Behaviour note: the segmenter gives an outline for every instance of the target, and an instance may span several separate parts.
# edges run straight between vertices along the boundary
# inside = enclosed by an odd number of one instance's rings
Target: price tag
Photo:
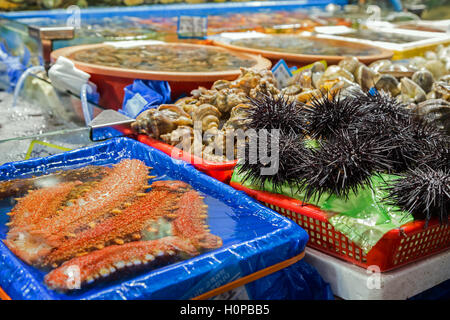
[[[283,59],[282,59],[271,69],[272,73],[276,79],[278,88],[283,88],[287,86],[292,76],[292,73]]]
[[[55,154],[67,151],[70,151],[71,149],[63,147],[53,144],[42,141],[37,140],[33,140],[30,144],[30,145],[26,154],[25,159],[26,160],[33,158],[37,158],[44,157]]]
[[[298,73],[303,71],[304,70],[312,68],[312,66],[315,64],[313,63],[308,65],[307,65],[295,70],[292,70],[292,67],[291,70],[294,75]],[[319,60],[321,61],[317,61],[323,64],[326,70],[327,67],[327,63],[326,60]]]
[[[207,16],[178,16],[178,23],[177,30],[178,38],[183,39],[192,39],[190,38],[199,39],[206,39],[207,33]]]
[[[125,106],[123,109],[130,117],[134,118],[138,117],[137,116],[148,103],[139,93],[136,93],[132,98],[127,101]]]

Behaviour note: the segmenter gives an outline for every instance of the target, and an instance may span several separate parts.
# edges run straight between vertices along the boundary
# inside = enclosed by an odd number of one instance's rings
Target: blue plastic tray
[[[205,202],[209,207],[209,223],[212,233],[223,238],[223,247],[188,260],[143,273],[114,282],[105,283],[90,289],[77,291],[71,294],[62,294],[48,289],[43,282],[44,272],[27,265],[10,252],[4,244],[0,241],[0,286],[13,299],[188,299],[209,291],[232,281],[293,257],[299,254],[304,250],[308,237],[307,233],[296,224],[267,208],[262,206],[243,193],[215,180],[196,170],[189,164],[171,158],[157,150],[128,138],[117,138],[93,146],[43,158],[6,164],[0,167],[0,181],[49,173],[56,170],[74,168],[90,165],[106,165],[116,163],[125,158],[140,159],[153,168],[152,175],[157,175],[159,179],[175,179],[182,180],[190,184],[205,196]],[[10,217],[3,213],[11,210],[11,199],[5,199],[0,202],[0,239],[4,239],[7,231],[5,224]]]

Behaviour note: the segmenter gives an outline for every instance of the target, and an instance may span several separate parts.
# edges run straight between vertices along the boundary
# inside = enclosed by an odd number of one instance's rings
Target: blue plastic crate
[[[70,294],[62,294],[48,289],[43,282],[44,272],[27,265],[10,252],[4,244],[0,241],[0,286],[13,299],[189,299],[237,279],[298,255],[304,250],[308,237],[307,233],[298,225],[256,202],[242,192],[236,190],[196,170],[189,164],[171,158],[157,150],[128,138],[116,138],[100,144],[48,157],[6,164],[0,167],[0,181],[48,173],[62,169],[70,169],[90,165],[110,165],[126,158],[140,159],[153,168],[152,175],[157,175],[159,179],[182,180],[188,183],[205,196],[205,202],[209,207],[209,224],[212,233],[223,238],[223,246],[218,249],[187,260],[111,282],[101,284],[91,289],[80,290]],[[11,199],[5,199],[0,202],[0,239],[4,239],[7,231],[5,224],[10,217],[3,213],[11,211]],[[263,278],[266,284],[253,285],[254,289],[267,291],[270,297],[270,276]],[[295,286],[301,290],[310,290],[300,274]],[[307,270],[305,277],[310,277],[316,270]],[[285,276],[283,281],[296,282]],[[320,278],[318,284],[317,289],[322,285]],[[303,296],[308,299],[313,296]],[[330,295],[327,291],[324,296]]]
[[[242,13],[259,11],[282,10],[292,10],[313,7],[324,7],[330,4],[343,5],[348,4],[348,0],[287,0],[282,1],[259,1],[215,3],[191,4],[150,5],[123,7],[93,7],[80,10],[81,19],[97,19],[107,17],[120,17],[124,16],[147,17],[175,17],[181,15],[218,15],[232,13]],[[21,19],[32,19],[36,18],[65,20],[72,14],[64,9],[55,9],[53,10],[24,11],[0,13],[0,17],[16,20]]]

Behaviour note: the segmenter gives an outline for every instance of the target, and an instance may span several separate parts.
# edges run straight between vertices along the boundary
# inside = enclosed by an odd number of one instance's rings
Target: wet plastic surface
[[[80,122],[75,117],[75,112],[71,111],[69,106],[66,108],[60,100],[53,106],[37,101],[32,97],[29,99],[19,99],[16,106],[12,108],[13,95],[5,92],[0,92],[0,107],[2,111],[0,118],[0,164],[32,158],[41,157],[61,152],[61,150],[68,150],[86,146],[92,144],[89,138],[89,128],[79,126]],[[43,82],[33,78],[38,83],[43,84]],[[29,88],[35,88],[34,85]]]
[[[125,158],[140,159],[153,168],[152,173],[160,179],[180,179],[190,184],[205,196],[205,203],[209,206],[208,221],[212,233],[223,238],[223,247],[185,261],[166,266],[155,270],[131,275],[125,278],[68,294],[62,294],[48,289],[43,282],[44,272],[27,265],[10,252],[4,244],[0,242],[0,285],[12,299],[189,299],[234,280],[298,255],[304,250],[308,237],[305,231],[293,222],[260,205],[242,192],[233,189],[201,173],[185,162],[174,160],[159,151],[127,138],[118,138],[93,146],[43,158],[7,164],[0,167],[0,180],[6,180],[48,173],[61,169],[68,169],[92,165],[107,165],[116,163]],[[310,289],[319,286],[322,299],[329,295],[329,289],[316,272],[297,264],[258,281],[267,281],[252,286],[259,286],[257,292],[266,291],[268,297],[281,298],[289,298],[302,297],[306,299],[314,299],[312,290],[319,296],[319,291]],[[289,268],[293,270],[288,276],[296,279],[289,292],[281,293],[271,292],[271,288],[278,290],[275,283],[268,281],[269,277],[279,282],[280,273],[286,273]],[[0,239],[4,239],[7,231],[5,224],[9,218],[5,213],[12,209],[11,199],[5,199],[0,202]],[[305,273],[297,277],[300,269]],[[310,283],[306,283],[303,279],[309,279]]]
[[[314,267],[302,260],[295,264],[284,269],[253,282],[245,286],[250,299],[259,300],[334,300],[334,296],[329,284],[325,282]]]

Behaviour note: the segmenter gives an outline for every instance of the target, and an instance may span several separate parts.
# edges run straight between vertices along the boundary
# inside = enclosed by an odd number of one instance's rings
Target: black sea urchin
[[[275,190],[280,190],[281,186],[285,184],[290,185],[295,185],[298,178],[295,170],[303,160],[305,153],[310,152],[298,135],[292,132],[287,134],[280,132],[280,135],[268,134],[267,139],[263,138],[260,131],[256,138],[249,138],[245,144],[244,153],[243,157],[239,157],[239,166],[238,173],[244,175],[243,181],[249,180],[252,183],[261,187],[267,182],[271,182]]]
[[[251,107],[248,111],[248,118],[249,120],[248,127],[252,129],[259,130],[265,129],[267,130],[278,129],[286,133],[291,131],[299,134],[303,133],[303,125],[302,127],[303,120],[301,110],[301,106],[296,102],[281,95],[276,96],[271,94],[260,93],[256,98],[249,98]]]
[[[402,121],[398,122],[396,128],[390,127],[390,131],[385,134],[391,143],[395,147],[391,153],[390,158],[396,163],[394,172],[399,172],[414,168],[420,164],[429,161],[432,167],[436,169],[445,165],[440,157],[445,157],[446,149],[448,146],[447,137],[436,127],[432,124],[424,121],[419,121],[409,118]]]
[[[406,117],[402,119],[393,119],[383,114],[374,115],[370,115],[361,120],[353,124],[349,128],[352,132],[356,132],[365,139],[376,140],[390,145],[388,157],[392,162],[393,166],[393,173],[401,172],[415,167],[419,164],[428,161],[435,163],[434,168],[443,167],[445,160],[438,160],[448,152],[448,138],[435,126],[424,121],[420,121],[416,120],[411,117]]]
[[[370,92],[354,91],[352,94],[352,98],[356,100],[359,104],[365,115],[369,117],[376,118],[381,116],[380,120],[395,121],[401,121],[410,118],[411,114],[410,110],[405,107],[407,106],[403,104],[389,94],[383,91],[379,91],[374,93]],[[371,120],[376,122],[376,119]]]
[[[442,139],[438,140],[433,143],[435,146],[429,149],[425,150],[425,154],[423,158],[418,161],[418,166],[426,165],[435,170],[450,170],[450,138],[443,137]],[[428,143],[427,145],[429,148],[431,147]]]
[[[359,187],[370,183],[370,178],[375,172],[379,171],[390,170],[392,165],[390,161],[386,156],[389,152],[391,147],[387,144],[376,140],[362,139],[355,133],[349,134],[346,130],[338,132],[334,138],[320,143],[320,147],[316,149],[311,149],[311,154],[302,165],[302,169],[300,173],[302,188],[304,191],[306,202],[314,196],[318,200],[323,193],[334,194],[348,199],[350,191],[356,192]]]
[[[422,167],[409,170],[404,173],[400,174],[400,178],[391,183],[386,189],[389,192],[388,197],[385,201],[399,207],[403,210],[411,213],[415,219],[425,219],[426,223],[433,217],[438,217],[441,224],[448,224],[448,213],[450,210],[450,170],[435,170],[427,166]]]
[[[329,94],[328,92],[322,91],[320,96],[313,96],[309,104],[304,104],[302,110],[304,114],[306,133],[313,138],[319,138],[326,139],[332,137],[337,131],[348,128],[348,126],[356,121],[363,116],[363,112],[358,101],[352,97],[342,98],[337,94]]]

